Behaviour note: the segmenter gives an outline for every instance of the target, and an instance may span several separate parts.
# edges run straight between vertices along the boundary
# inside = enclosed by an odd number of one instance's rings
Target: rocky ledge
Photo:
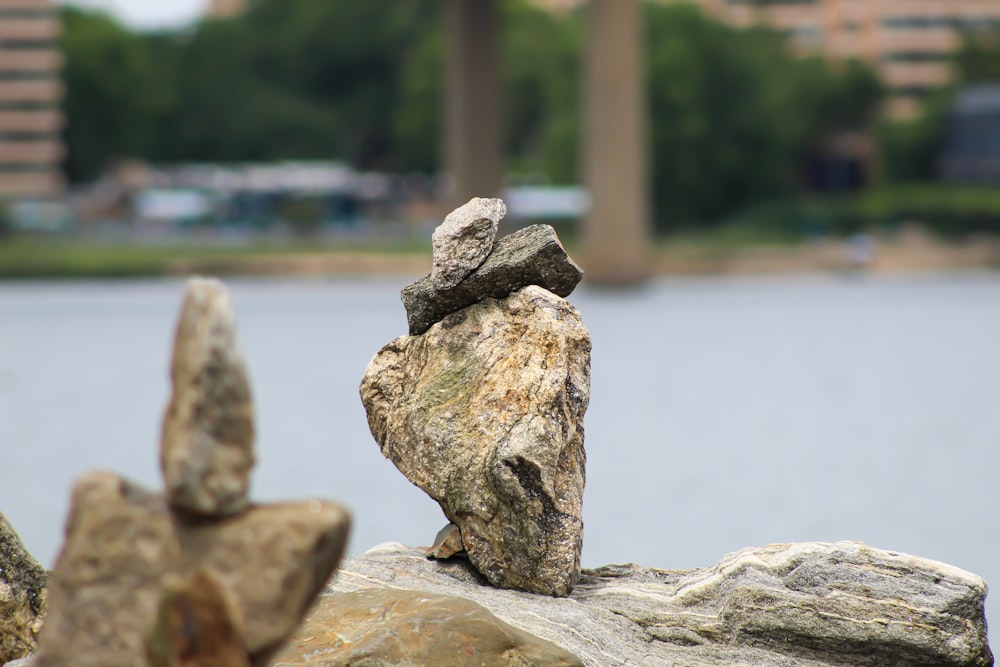
[[[575,654],[584,665],[682,665],[689,666],[756,665],[817,667],[821,665],[882,665],[973,666],[992,664],[983,609],[986,587],[982,578],[946,564],[848,542],[783,544],[745,549],[726,556],[714,567],[683,571],[663,570],[627,565],[585,570],[569,597],[555,598],[490,587],[463,558],[429,562],[423,550],[389,543],[344,562],[329,589],[276,665],[308,665],[383,664],[378,653],[345,659],[343,634],[315,632],[317,628],[337,628],[338,597],[346,608],[353,604],[348,593],[370,589],[404,589],[463,598],[479,603],[502,621]],[[506,662],[502,655],[471,655],[469,664],[545,664],[528,661]],[[420,664],[421,641],[408,645],[409,653],[393,664]],[[370,623],[392,624],[391,606],[374,609]]]

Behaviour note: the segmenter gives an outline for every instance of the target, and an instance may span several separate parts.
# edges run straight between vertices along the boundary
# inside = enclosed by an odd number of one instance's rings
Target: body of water
[[[592,401],[586,420],[585,566],[628,561],[669,569],[712,565],[729,550],[775,542],[852,540],[948,562],[1000,583],[997,482],[1000,458],[1000,275],[982,274],[887,278],[694,279],[661,281],[630,293],[580,289],[568,299],[578,307],[593,336]],[[0,507],[38,559],[51,567],[58,549],[73,478],[90,469],[110,469],[150,487],[161,487],[156,453],[162,412],[167,399],[170,343],[183,289],[181,281],[8,284],[0,285]],[[405,315],[397,294],[404,280],[229,281],[255,394],[258,419],[258,461],[251,493],[256,500],[331,498],[347,504],[355,515],[352,554],[387,540],[426,545],[445,521],[438,507],[383,458],[369,433],[357,390],[366,363],[383,344],[405,332]]]

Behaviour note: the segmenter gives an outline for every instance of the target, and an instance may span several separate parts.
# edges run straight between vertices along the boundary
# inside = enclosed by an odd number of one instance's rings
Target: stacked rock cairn
[[[249,476],[254,463],[254,412],[250,385],[236,338],[234,312],[226,289],[215,280],[193,279],[189,282],[175,336],[172,369],[172,394],[163,422],[160,457],[167,493],[152,493],[112,473],[91,473],[76,481],[63,544],[48,586],[48,614],[34,666],[241,667],[267,665],[295,629],[332,574],[343,554],[350,525],[349,513],[336,504],[321,501],[257,506],[249,501]]]
[[[382,451],[408,479],[438,502],[449,522],[427,554],[434,559],[461,554],[494,586],[560,597],[569,595],[579,578],[583,536],[582,501],[585,481],[584,418],[590,395],[590,337],[576,309],[565,300],[579,282],[583,273],[566,253],[550,225],[529,226],[494,242],[499,222],[507,212],[501,199],[476,198],[451,213],[434,232],[432,273],[402,290],[410,332],[379,350],[368,366],[359,389],[372,433]]]

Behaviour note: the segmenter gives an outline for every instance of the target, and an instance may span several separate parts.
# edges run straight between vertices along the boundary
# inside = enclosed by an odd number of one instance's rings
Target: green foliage
[[[153,152],[159,129],[173,105],[172,76],[166,69],[170,60],[166,43],[156,37],[143,38],[127,31],[105,14],[89,13],[73,8],[64,8],[61,14],[63,25],[62,48],[65,62],[63,75],[66,88],[65,107],[67,121],[65,136],[68,149],[65,168],[70,180],[92,179],[116,158],[147,155]]]
[[[784,36],[763,28],[740,30],[713,20],[688,3],[646,6],[654,190],[659,222],[669,225],[722,220],[753,203],[791,196],[798,188],[797,175],[803,159],[836,132],[866,127],[882,94],[878,79],[868,67],[852,61],[837,70],[819,58],[798,58],[790,52]]]
[[[852,195],[835,198],[799,198],[754,207],[728,223],[737,228],[743,227],[754,230],[755,237],[810,238],[820,236],[843,236],[864,230],[894,230],[907,223],[919,223],[939,236],[948,239],[962,239],[975,234],[1000,234],[1000,192],[989,188],[928,184],[912,184],[897,186],[877,187]]]
[[[254,0],[245,14],[234,19],[204,21],[186,33],[133,35],[104,15],[63,9],[67,78],[67,175],[73,180],[91,179],[118,157],[135,156],[157,161],[239,161],[285,159],[343,159],[362,169],[435,171],[440,167],[445,39],[440,0],[380,0],[374,3],[319,0]],[[652,177],[656,217],[663,227],[724,220],[744,208],[799,192],[801,165],[839,131],[866,128],[883,91],[870,68],[853,62],[832,66],[820,59],[795,57],[782,34],[760,28],[738,29],[710,19],[689,3],[645,3],[644,7]],[[503,82],[504,146],[509,172],[542,173],[553,183],[578,183],[582,57],[586,36],[581,14],[553,15],[523,0],[502,2],[501,62]]]

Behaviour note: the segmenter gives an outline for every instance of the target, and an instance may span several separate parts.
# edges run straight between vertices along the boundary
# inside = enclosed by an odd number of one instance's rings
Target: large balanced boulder
[[[288,647],[276,660],[274,667],[292,667],[306,664],[315,667],[347,667],[353,665],[440,665],[450,667],[480,667],[484,665],[502,665],[508,667],[582,667],[582,662],[568,651],[503,622],[481,605],[463,598],[420,591],[374,588],[322,597]]]
[[[502,300],[488,299],[449,315],[420,336],[403,336],[385,346],[369,364],[360,388],[372,432],[382,451],[406,477],[438,502],[448,519],[458,527],[470,561],[493,585],[556,596],[568,595],[579,575],[583,534],[582,508],[585,474],[582,421],[589,401],[591,340],[574,306],[539,286],[528,286]]]
[[[0,512],[0,664],[26,656],[36,648],[38,635],[44,623],[46,604],[47,573],[35,559],[29,554],[15,531],[4,515]]]
[[[440,563],[428,562],[422,550],[391,543],[345,561],[315,613],[328,618],[326,603],[341,593],[379,588],[405,589],[466,598],[483,606],[505,622],[569,650],[590,667],[620,665],[708,667],[737,666],[810,667],[860,665],[872,666],[983,667],[992,664],[984,612],[985,582],[977,576],[946,564],[848,542],[769,545],[728,554],[714,567],[680,572],[627,565],[586,570],[568,598],[553,598],[484,586],[476,572],[462,558]],[[327,666],[321,656],[288,664]],[[446,656],[426,664],[450,664]]]

